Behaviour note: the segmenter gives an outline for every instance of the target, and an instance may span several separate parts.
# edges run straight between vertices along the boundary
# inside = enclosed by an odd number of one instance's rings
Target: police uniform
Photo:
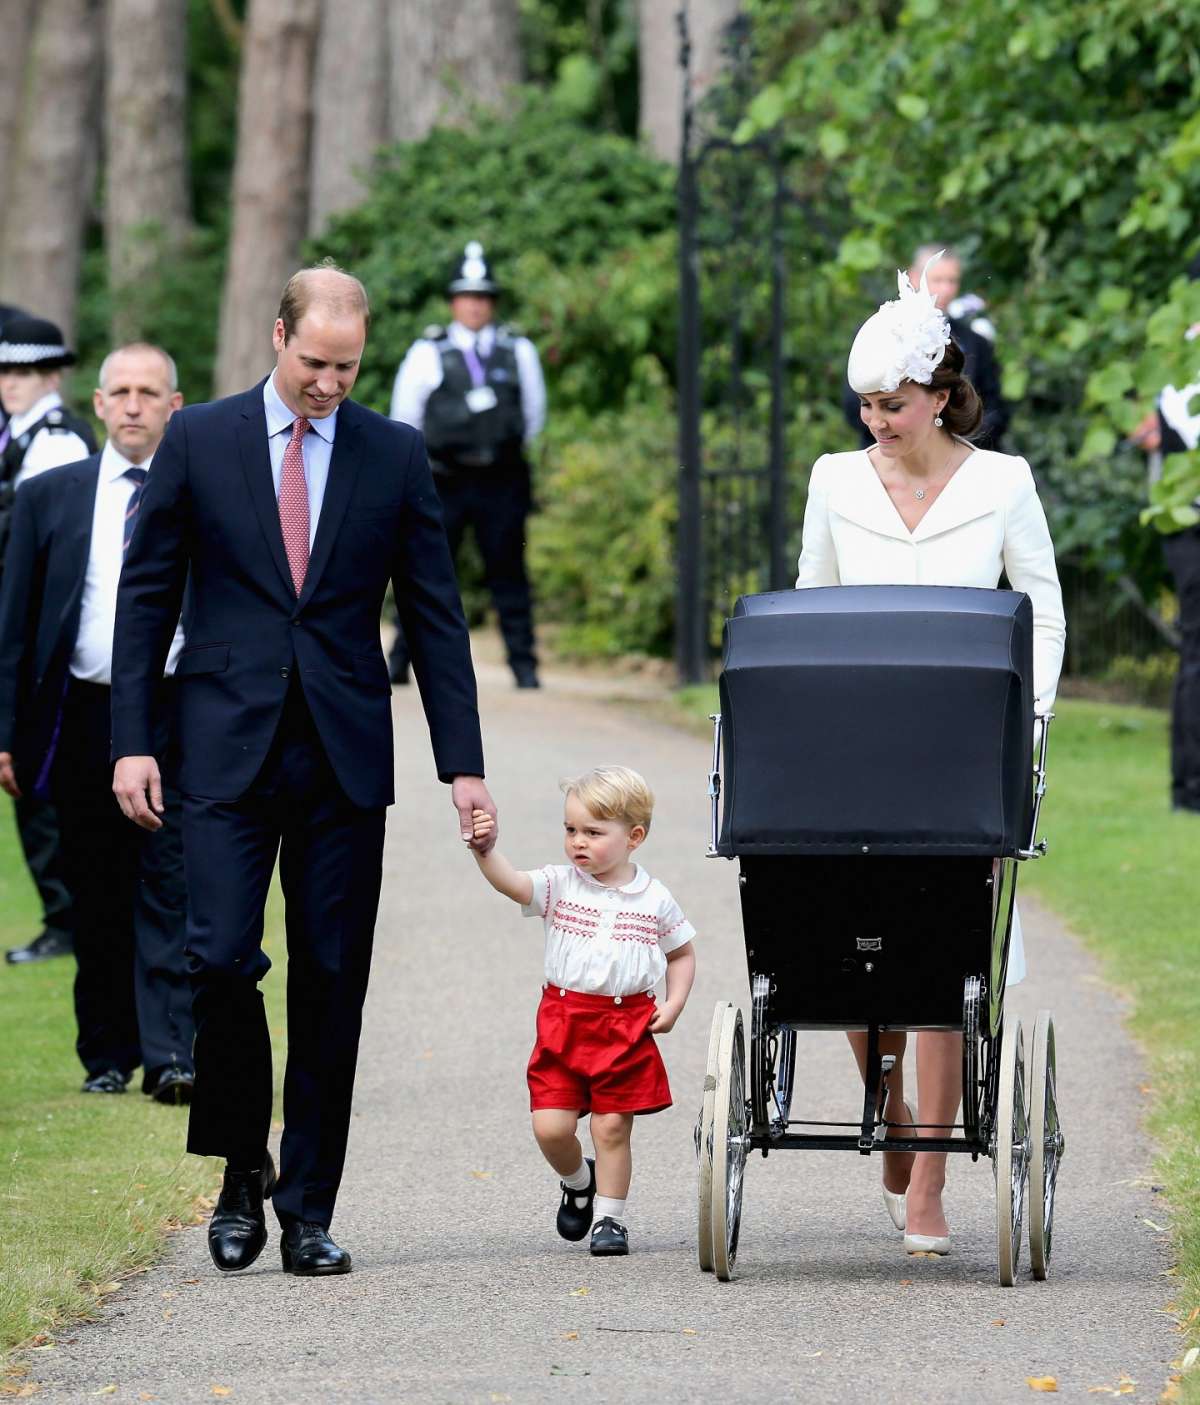
[[[21,413],[12,413],[0,426],[0,582],[16,491],[22,482],[49,469],[83,459],[96,450],[92,427],[65,407],[57,391],[50,391]],[[45,798],[26,793],[16,803],[17,825],[26,862],[43,905],[43,932],[27,946],[8,951],[6,959],[12,964],[22,964],[69,952],[73,944],[74,918],[73,901],[62,874],[58,820],[55,809]],[[20,368],[43,373],[71,365],[76,359],[65,345],[60,329],[52,322],[18,313],[5,319],[0,344],[0,371]]]
[[[506,646],[508,662],[520,687],[538,686],[531,594],[524,562],[525,523],[532,504],[530,472],[524,446],[544,427],[546,397],[540,362],[531,341],[491,322],[476,333],[453,321],[447,326],[433,326],[411,347],[399,369],[393,390],[391,417],[423,431],[443,510],[448,540],[455,556],[467,527],[474,532]],[[469,244],[448,288],[449,294],[476,293],[494,298],[500,293],[478,243]],[[408,653],[399,631],[390,664],[394,681],[407,679]]]

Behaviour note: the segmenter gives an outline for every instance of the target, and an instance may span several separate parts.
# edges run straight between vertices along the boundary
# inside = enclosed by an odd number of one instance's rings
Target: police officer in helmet
[[[470,242],[456,266],[448,286],[452,321],[446,326],[431,326],[411,347],[399,369],[393,390],[391,417],[423,431],[454,555],[468,526],[475,534],[515,681],[520,688],[538,687],[530,589],[524,563],[525,522],[531,507],[531,485],[526,446],[544,426],[546,395],[538,354],[530,341],[494,321],[500,288],[478,242]],[[408,652],[400,632],[390,660],[393,682],[408,682]]]

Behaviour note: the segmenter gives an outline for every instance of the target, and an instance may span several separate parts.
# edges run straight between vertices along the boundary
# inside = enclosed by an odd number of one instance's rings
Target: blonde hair
[[[630,828],[640,825],[649,833],[654,803],[653,793],[641,774],[625,766],[601,766],[575,778],[564,779],[559,785],[565,796],[574,796],[596,818],[623,823]]]

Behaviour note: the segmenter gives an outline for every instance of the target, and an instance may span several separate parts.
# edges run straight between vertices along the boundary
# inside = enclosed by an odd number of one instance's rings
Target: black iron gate
[[[678,13],[683,101],[679,188],[679,484],[677,662],[681,682],[698,682],[708,676],[720,639],[721,622],[739,593],[785,586],[789,579],[784,437],[786,224],[791,206],[778,135],[771,133],[743,142],[735,138],[755,91],[751,27],[745,16],[734,20],[725,33],[727,50],[720,80],[697,103],[693,98],[692,54],[685,2]]]

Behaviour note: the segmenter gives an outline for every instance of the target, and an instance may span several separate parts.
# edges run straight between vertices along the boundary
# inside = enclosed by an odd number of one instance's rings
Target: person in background
[[[1001,393],[1000,374],[994,351],[995,329],[985,314],[986,305],[978,293],[961,293],[962,265],[959,254],[951,248],[935,244],[923,244],[914,251],[907,275],[913,286],[920,285],[923,271],[928,266],[927,287],[938,308],[947,317],[952,337],[963,353],[965,375],[975,388],[983,405],[983,419],[971,440],[981,449],[999,450],[1010,420],[1009,408]],[[860,417],[859,397],[847,388],[843,397],[843,408],[847,420],[860,434],[862,447],[870,448],[875,441]]]
[[[0,310],[0,404],[7,419],[0,415],[0,579],[2,583],[7,541],[16,490],[21,482],[49,469],[84,458],[95,451],[96,443],[90,425],[65,407],[60,394],[61,372],[76,360],[55,323],[6,307]],[[58,823],[52,803],[27,793],[16,801],[16,820],[25,860],[39,894],[43,911],[41,933],[26,945],[6,951],[8,964],[29,964],[72,953],[75,925],[72,899],[60,865]]]
[[[1175,810],[1200,812],[1200,526],[1193,526],[1162,536],[1163,553],[1174,584],[1178,606],[1179,662],[1172,698],[1171,759],[1171,805]],[[1200,445],[1200,374],[1193,383],[1182,387],[1167,385],[1160,393],[1155,410],[1136,428],[1130,439],[1148,455],[1151,481],[1161,476],[1163,460],[1169,455],[1195,451]],[[1200,257],[1188,266],[1189,278],[1200,278]],[[1200,338],[1200,324],[1193,325],[1185,335],[1193,342]]]
[[[177,791],[166,784],[164,825],[153,835],[126,823],[112,794],[110,754],[113,632],[119,576],[145,484],[168,420],[181,403],[174,363],[159,347],[137,343],[110,352],[101,368],[93,404],[109,435],[103,452],[32,478],[17,493],[5,578],[0,593],[0,786],[18,800],[50,790],[58,811],[65,871],[76,901],[76,1049],[86,1072],[84,1093],[121,1094],[137,1065],[144,1067],[143,1091],[161,1103],[187,1102],[193,1083],[191,994],[184,951],[186,898]],[[184,638],[177,627],[163,678],[159,677],[156,752],[166,755],[174,669]]]
[[[396,374],[390,416],[424,433],[452,552],[456,558],[467,526],[475,533],[506,648],[508,662],[519,688],[538,687],[531,593],[524,562],[525,524],[533,503],[526,447],[544,427],[547,399],[540,361],[531,341],[494,322],[500,289],[477,241],[469,243],[448,285],[451,319],[449,326],[431,326],[410,349]],[[399,627],[388,666],[393,683],[408,682],[408,647]]]

